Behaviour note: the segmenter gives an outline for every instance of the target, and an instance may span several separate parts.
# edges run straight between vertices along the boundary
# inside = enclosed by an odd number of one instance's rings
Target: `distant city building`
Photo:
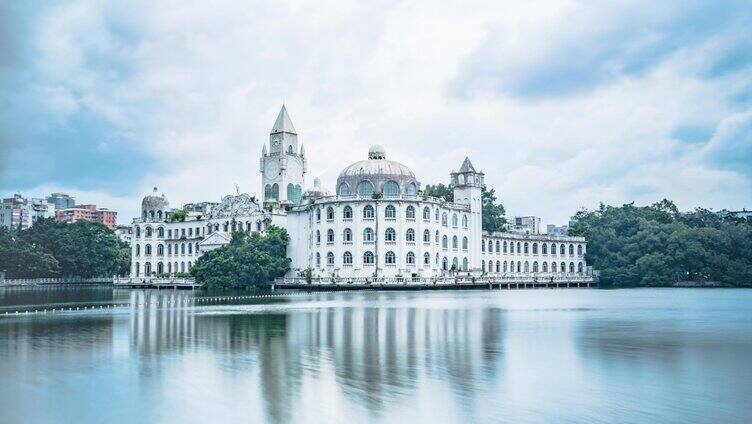
[[[752,211],[746,210],[744,207],[742,210],[738,211],[731,211],[725,210],[725,209],[718,212],[717,214],[721,216],[730,216],[735,218],[744,219],[752,219]]]
[[[116,222],[117,212],[104,208],[99,209],[94,205],[78,205],[72,208],[60,209],[55,211],[55,218],[57,222],[63,222],[72,223],[82,219],[91,221],[100,222],[107,226],[110,229],[115,230],[117,226]]]
[[[31,227],[36,220],[54,216],[54,204],[50,203],[45,199],[39,198],[26,198],[19,194],[15,194],[13,197],[3,199],[0,205],[0,225],[5,227],[19,229],[27,229]]]
[[[73,208],[75,205],[75,199],[69,195],[65,193],[51,193],[51,195],[47,197],[47,202],[54,204],[54,209],[62,209]]]
[[[540,234],[540,227],[541,221],[539,217],[533,216],[519,216],[513,218],[511,222],[509,227],[509,231],[516,233],[525,234]]]
[[[189,216],[206,216],[210,215],[213,209],[220,204],[216,202],[212,202],[204,201],[205,202],[192,203],[188,203],[184,205],[184,209],[188,212]]]
[[[559,236],[567,236],[568,234],[569,226],[567,225],[557,226],[552,224],[548,224],[547,227],[547,233],[548,235]]]
[[[120,241],[130,244],[132,235],[132,230],[131,226],[127,225],[118,225],[115,230],[115,233],[118,237]]]

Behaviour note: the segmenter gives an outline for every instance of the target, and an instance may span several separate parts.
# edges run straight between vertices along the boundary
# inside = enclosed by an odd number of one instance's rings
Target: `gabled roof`
[[[293,134],[297,134],[287,111],[285,105],[283,105],[280,111],[273,127],[270,134],[280,133],[285,132]]]
[[[468,157],[466,157],[459,171],[459,173],[473,172],[474,173],[476,172],[473,166]]]
[[[214,232],[199,243],[201,246],[208,245],[222,245],[230,243],[230,237],[220,232]]]

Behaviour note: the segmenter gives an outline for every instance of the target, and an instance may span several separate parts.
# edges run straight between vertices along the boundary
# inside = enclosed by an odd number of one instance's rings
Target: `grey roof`
[[[142,201],[142,210],[147,211],[164,211],[169,209],[169,202],[165,196],[158,191],[157,187],[153,187],[153,192],[145,196]]]
[[[404,192],[405,188],[411,183],[415,183],[416,188],[420,186],[413,172],[406,166],[396,161],[386,159],[386,153],[384,148],[379,145],[373,145],[369,151],[369,159],[356,162],[345,168],[340,174],[337,181],[337,189],[339,193],[339,188],[342,183],[347,183],[352,193],[356,190],[357,185],[360,181],[367,180],[373,184],[375,191],[381,192],[383,184],[388,181],[396,181],[400,186],[400,190]]]
[[[271,132],[271,134],[285,132],[293,134],[297,134],[295,129],[290,118],[286,109],[285,105],[283,105],[279,113]]]
[[[468,157],[466,157],[459,171],[459,173],[473,172],[474,173],[476,172],[473,166]]]

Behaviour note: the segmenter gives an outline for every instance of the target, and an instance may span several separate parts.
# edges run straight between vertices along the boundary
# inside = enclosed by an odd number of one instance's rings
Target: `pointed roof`
[[[285,132],[293,134],[297,134],[287,111],[285,105],[283,105],[280,111],[273,127],[270,134]]]
[[[476,172],[473,166],[468,157],[466,157],[460,168],[459,173],[473,172],[474,173]]]

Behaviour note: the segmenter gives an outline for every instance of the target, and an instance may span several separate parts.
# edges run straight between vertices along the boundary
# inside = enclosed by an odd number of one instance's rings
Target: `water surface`
[[[46,305],[91,305],[127,303],[129,307],[22,316],[0,316],[0,423],[70,423],[315,422],[356,423],[373,422],[447,423],[490,422],[698,422],[752,422],[752,291],[683,289],[603,290],[529,290],[324,293],[201,304],[181,302],[199,292],[116,290],[110,288],[0,289],[0,310],[42,308]]]

